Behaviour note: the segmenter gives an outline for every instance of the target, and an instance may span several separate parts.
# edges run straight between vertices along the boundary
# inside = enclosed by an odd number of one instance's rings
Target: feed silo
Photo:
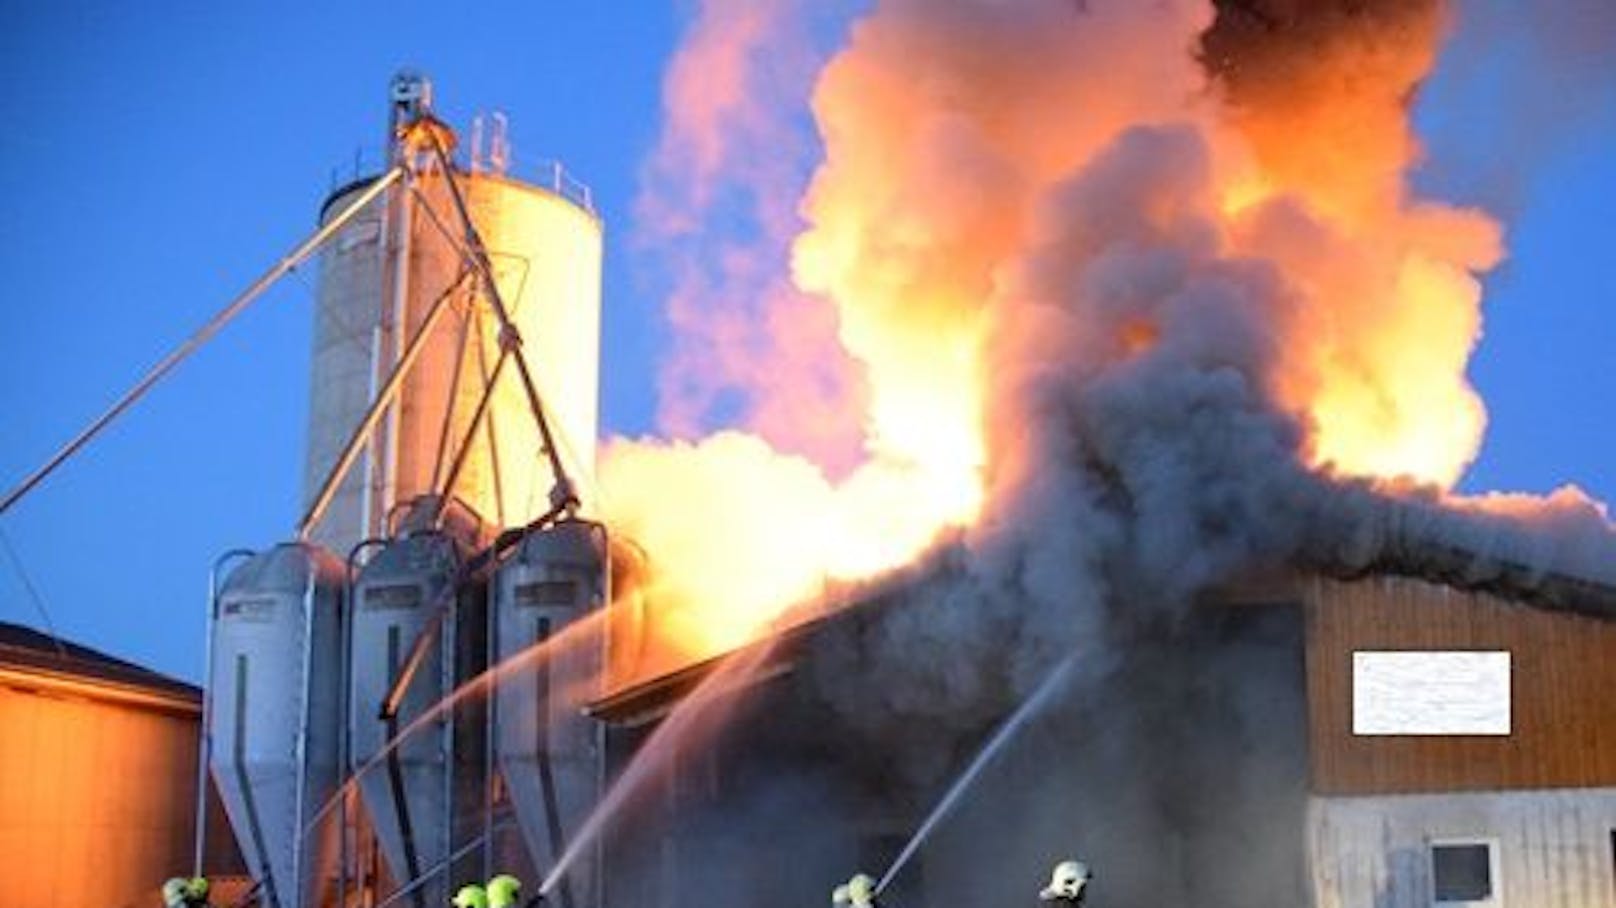
[[[277,546],[242,563],[225,579],[214,604],[207,718],[211,769],[249,872],[265,886],[264,904],[280,908],[310,908],[330,903],[338,877],[336,823],[312,823],[338,786],[343,694],[341,689],[343,568],[335,557],[318,547],[296,543]]]
[[[390,541],[361,569],[353,585],[349,734],[351,767],[381,852],[394,881],[413,887],[415,905],[446,904],[452,883],[480,872],[481,854],[477,841],[483,827],[486,713],[480,697],[445,706],[447,697],[486,668],[486,591],[480,584],[464,584],[460,568],[473,546],[468,533],[454,528],[414,530]]]
[[[556,864],[602,795],[605,775],[603,726],[583,714],[583,706],[599,697],[606,656],[604,628],[578,623],[599,615],[608,600],[608,539],[603,525],[583,520],[564,520],[527,535],[515,553],[500,566],[491,585],[497,660],[514,669],[497,684],[494,744],[498,762],[532,865],[546,870]],[[559,893],[561,905],[600,905],[599,862],[591,852],[574,866]]]
[[[442,301],[442,308],[367,445],[344,473],[307,537],[342,553],[363,538],[389,535],[388,518],[394,509],[430,492],[461,500],[489,524],[513,527],[544,513],[553,480],[515,364],[504,368],[474,433],[469,431],[501,350],[501,323],[467,263],[465,231],[453,193],[457,189],[488,253],[491,269],[556,436],[558,454],[590,509],[596,438],[602,230],[587,190],[551,163],[535,171],[531,182],[474,162],[449,174],[429,156],[421,156],[387,195],[338,232],[322,254],[317,291],[303,507],[308,513],[362,418],[402,355]],[[424,79],[406,75],[394,80],[394,125],[425,114],[431,91]],[[335,190],[322,206],[322,222],[377,179],[367,175]],[[391,152],[395,159],[417,154],[397,139]],[[445,489],[456,462],[461,464],[452,489]],[[503,143],[496,163],[504,165]]]

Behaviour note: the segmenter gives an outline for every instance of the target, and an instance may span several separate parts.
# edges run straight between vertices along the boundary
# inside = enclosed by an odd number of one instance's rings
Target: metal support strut
[[[341,482],[382,416],[390,406],[403,381],[419,356],[441,316],[448,308],[448,302],[463,286],[470,272],[463,273],[435,300],[386,381],[360,422],[355,428],[300,523],[297,532],[298,540],[306,540],[334,496]]]
[[[502,354],[513,354],[528,403],[541,437],[542,449],[548,460],[555,483],[550,495],[552,506],[571,514],[579,504],[574,486],[563,465],[535,382],[521,347],[521,336],[501,296],[485,245],[467,207],[447,151],[436,131],[425,129],[432,151],[444,175],[449,193],[464,232],[467,251],[472,265],[480,274],[493,311],[499,322],[499,340]]]

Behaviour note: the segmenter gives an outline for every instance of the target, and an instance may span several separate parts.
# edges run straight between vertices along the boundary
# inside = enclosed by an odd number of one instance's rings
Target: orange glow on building
[[[160,903],[158,889],[166,877],[191,874],[195,820],[198,732],[201,711],[200,690],[67,643],[65,657],[44,636],[13,625],[0,625],[0,875],[7,904],[84,900],[114,908],[147,908]],[[213,830],[204,866],[211,874],[242,872],[217,802],[211,804]]]

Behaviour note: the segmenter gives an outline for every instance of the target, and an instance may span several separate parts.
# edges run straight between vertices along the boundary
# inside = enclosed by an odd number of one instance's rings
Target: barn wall
[[[1491,903],[1510,908],[1616,908],[1616,868],[1613,864],[1613,838],[1616,828],[1616,788],[1594,789],[1314,799],[1309,808],[1308,832],[1315,908],[1431,908],[1432,890],[1429,844],[1433,839],[1491,839],[1498,844],[1497,898]]]
[[[1059,691],[983,769],[887,891],[890,905],[945,905],[968,908],[1034,903],[1056,860],[1077,855],[1096,867],[1094,906],[1196,904],[1234,908],[1298,908],[1308,896],[1305,837],[1307,778],[1302,616],[1295,604],[1202,609],[1173,628],[1136,641],[1108,671]],[[841,662],[856,631],[849,620],[798,650],[792,671],[750,691],[726,729],[675,755],[607,845],[609,906],[823,904],[834,884],[858,871],[881,875],[1015,701],[998,702],[973,732],[944,728],[941,720],[887,710],[878,696],[885,674],[872,661]],[[617,729],[610,741],[615,765],[643,743],[644,731]],[[827,674],[873,696],[829,702]],[[866,702],[872,714],[851,715]]]
[[[94,890],[96,906],[140,908],[159,903],[158,890],[165,877],[190,873],[192,858],[199,706],[166,696],[103,696],[94,682],[31,681],[8,675],[0,680],[0,905],[20,893],[70,893]],[[209,868],[238,866],[240,861],[215,809]]]
[[[1616,786],[1616,698],[1607,693],[1616,690],[1616,622],[1520,606],[1487,594],[1469,593],[1406,578],[1380,577],[1351,582],[1317,580],[1305,582],[1312,789],[1320,795],[1356,795],[1481,790]],[[1509,736],[1367,737],[1352,735],[1352,653],[1356,650],[1508,650],[1512,655],[1512,732]]]
[[[1215,906],[1231,908],[1295,908],[1305,900],[1306,737],[1301,616],[1293,605],[1256,606],[1233,602],[1193,613],[1171,636],[1134,642],[1110,673],[1068,693],[1034,721],[984,774],[923,855],[924,899],[893,904],[1032,905],[1054,862],[1067,855],[1087,860],[1096,871],[1089,905],[1104,906]]]

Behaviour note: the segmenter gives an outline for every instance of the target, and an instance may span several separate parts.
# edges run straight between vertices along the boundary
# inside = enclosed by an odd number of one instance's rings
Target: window
[[[1463,908],[1467,906],[1490,906],[1500,904],[1498,897],[1498,845],[1496,841],[1480,840],[1433,841],[1430,846],[1433,895],[1433,904],[1439,908]]]

